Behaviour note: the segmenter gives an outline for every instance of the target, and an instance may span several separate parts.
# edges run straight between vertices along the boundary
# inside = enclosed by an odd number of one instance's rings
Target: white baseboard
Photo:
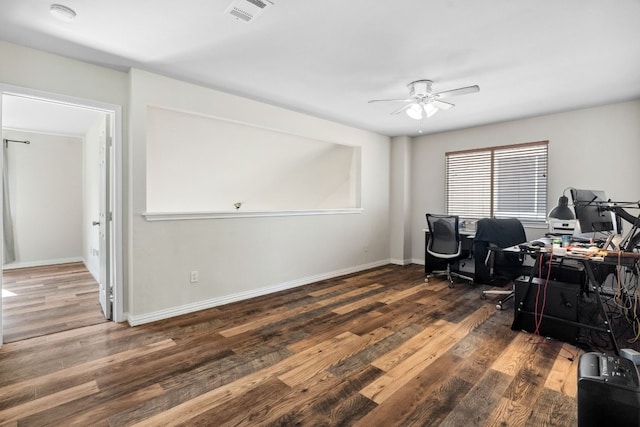
[[[206,300],[165,309],[145,314],[137,315],[127,315],[127,321],[132,326],[136,326],[202,310],[260,296],[305,285],[312,283],[337,277],[389,264],[391,260],[383,260],[376,262],[357,266],[304,278],[271,286],[234,294],[227,295]]]
[[[85,261],[85,265],[92,276],[96,282],[100,283],[99,270],[99,266],[95,266],[95,264],[91,264],[91,265]]]
[[[36,267],[53,265],[79,262],[83,262],[82,257],[74,257],[72,258],[55,259],[47,260],[36,261],[20,262],[15,262],[3,265],[3,270],[17,269],[20,268]]]
[[[403,260],[397,259],[392,259],[391,258],[390,263],[397,265],[408,265],[413,263],[412,260],[408,259]]]

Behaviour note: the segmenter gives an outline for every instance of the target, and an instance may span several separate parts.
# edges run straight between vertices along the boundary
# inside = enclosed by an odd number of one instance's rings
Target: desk
[[[425,236],[425,275],[427,275],[433,271],[436,270],[444,269],[445,264],[441,261],[429,254],[427,250],[429,242],[430,234],[429,229],[423,229]],[[460,229],[461,244],[463,257],[471,257],[474,238],[475,236],[475,230]]]
[[[529,248],[528,253],[536,258],[530,276],[516,282],[516,301],[512,329],[523,329],[533,333],[536,329],[543,335],[574,343],[580,328],[584,328],[602,333],[608,336],[611,341],[615,354],[619,356],[619,348],[609,315],[603,303],[602,294],[603,284],[599,281],[595,272],[600,266],[607,265],[611,266],[634,267],[632,274],[636,274],[635,264],[640,258],[640,254],[632,253],[603,252],[604,256],[599,257],[567,254],[560,255],[544,250]],[[566,283],[534,277],[538,271],[539,267],[549,260],[556,258],[564,258],[575,261],[583,266],[587,283]],[[586,292],[594,294],[596,312],[591,315],[592,322],[588,323],[578,317],[579,307],[583,302],[581,298]],[[542,310],[542,295],[545,295],[548,306]],[[538,291],[544,288],[544,293]],[[530,294],[535,288],[534,295]]]

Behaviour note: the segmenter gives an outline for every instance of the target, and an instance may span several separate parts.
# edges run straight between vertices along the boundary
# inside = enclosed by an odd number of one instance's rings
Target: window
[[[465,218],[474,219],[486,217],[516,217],[524,221],[545,221],[547,213],[547,163],[548,141],[525,144],[446,153],[446,203],[447,213]]]

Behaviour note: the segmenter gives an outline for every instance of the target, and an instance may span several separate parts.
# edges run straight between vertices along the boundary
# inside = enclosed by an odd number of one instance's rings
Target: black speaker
[[[532,333],[536,331],[536,321],[540,324],[538,331],[541,336],[549,337],[570,343],[576,343],[579,327],[561,321],[564,320],[578,322],[578,303],[580,295],[580,285],[535,278],[533,278],[530,285],[528,276],[520,276],[515,282],[514,322],[511,329],[518,330],[524,330]]]
[[[580,358],[578,368],[578,427],[592,427],[611,426],[622,427],[631,426],[635,427],[640,426],[640,380],[636,366],[630,360],[604,354],[591,352],[583,354]]]

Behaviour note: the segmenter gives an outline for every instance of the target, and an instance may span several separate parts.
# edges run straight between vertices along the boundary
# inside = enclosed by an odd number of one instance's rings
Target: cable
[[[550,277],[553,258],[553,253],[551,252],[549,257],[549,261],[546,278],[543,285],[540,282],[538,288],[536,295],[536,299],[534,313],[534,317],[536,325],[534,334],[539,335],[539,332],[544,314],[544,311],[546,303],[547,290]],[[544,288],[539,320],[537,316],[539,295],[541,285],[545,287]],[[542,282],[542,265],[540,265],[539,276]]]
[[[545,353],[553,357],[561,357],[573,362],[577,357],[580,351],[579,347],[573,346],[572,347],[577,350],[574,352],[567,348],[565,348],[565,344],[570,345],[570,344],[558,341],[550,338],[532,334],[527,340],[537,346],[540,346]]]

